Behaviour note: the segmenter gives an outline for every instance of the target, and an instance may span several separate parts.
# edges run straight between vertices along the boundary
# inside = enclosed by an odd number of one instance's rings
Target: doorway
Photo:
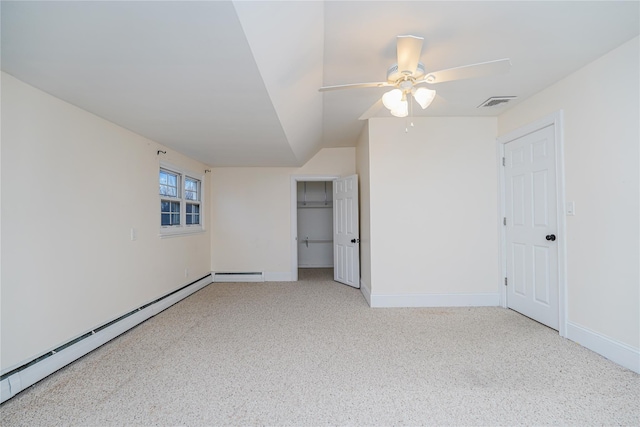
[[[298,268],[334,268],[333,242],[333,181],[297,181],[297,204]]]
[[[306,236],[297,234],[299,233],[298,221],[299,206],[303,206],[302,210],[305,222],[308,218],[312,224],[314,221],[313,217],[322,217],[321,210],[328,210],[332,213],[333,199],[331,196],[331,210],[324,207],[324,183],[332,183],[340,176],[330,175],[299,175],[291,177],[291,211],[290,215],[291,221],[291,281],[298,281],[299,255],[299,249],[302,244],[306,250],[307,241],[303,240],[307,237],[311,240],[327,240],[324,238],[312,239],[313,235]],[[318,252],[323,253],[326,258],[327,251],[326,245],[331,249],[331,254],[333,254],[333,247],[332,243],[327,244],[318,242],[309,243],[311,251],[306,251],[305,255],[311,255],[314,259],[318,260],[320,256],[313,256],[311,252]],[[306,183],[308,193],[314,192],[314,195],[308,194],[309,198],[306,202],[307,209],[305,207],[304,183]],[[331,225],[330,230],[332,234],[328,239],[333,239],[333,222],[331,215]],[[303,257],[302,263],[308,265],[309,261]],[[318,226],[318,229],[322,227],[327,228],[326,222],[325,225]],[[310,207],[315,205],[323,207]],[[327,195],[327,207],[329,199]],[[331,268],[333,268],[333,262],[331,262]],[[314,197],[319,198],[316,202]],[[321,192],[316,191],[321,188]],[[301,268],[307,268],[306,265]]]
[[[298,267],[309,268],[330,265],[334,273],[334,280],[355,288],[360,288],[359,259],[359,234],[358,183],[357,174],[345,177],[333,176],[291,176],[291,280],[298,281]],[[332,261],[328,261],[327,256],[331,256]],[[299,219],[303,228],[299,228]],[[308,223],[312,224],[309,228]]]
[[[562,146],[562,113],[557,113],[517,130],[499,139],[501,191],[501,207],[502,267],[504,276],[503,305],[537,321],[559,331],[565,337],[566,324],[565,315],[566,300],[565,295],[566,259],[565,255],[566,241],[564,209],[564,190]]]

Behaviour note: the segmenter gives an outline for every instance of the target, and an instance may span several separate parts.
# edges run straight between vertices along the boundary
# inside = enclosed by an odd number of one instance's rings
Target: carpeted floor
[[[2,426],[229,425],[640,425],[640,376],[562,337],[552,330],[514,312],[498,308],[370,309],[359,290],[332,282],[329,270],[301,270],[299,283],[275,283],[213,284],[26,390],[0,407]]]

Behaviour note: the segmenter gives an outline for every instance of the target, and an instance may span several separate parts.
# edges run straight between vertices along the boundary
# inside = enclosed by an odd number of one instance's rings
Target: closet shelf
[[[313,198],[317,200],[309,200],[307,198],[307,184],[306,180],[303,184],[303,196],[302,201],[298,201],[298,208],[311,208],[332,207],[331,190],[327,191],[327,181],[324,182],[324,200],[319,200],[315,197],[318,195],[316,192],[312,192]]]

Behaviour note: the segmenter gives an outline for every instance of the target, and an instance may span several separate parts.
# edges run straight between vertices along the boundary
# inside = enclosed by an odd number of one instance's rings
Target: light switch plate
[[[571,201],[569,202],[567,202],[567,206],[566,213],[568,216],[575,216],[575,202]]]

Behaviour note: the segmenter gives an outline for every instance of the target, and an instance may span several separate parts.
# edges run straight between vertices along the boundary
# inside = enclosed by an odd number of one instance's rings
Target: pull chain
[[[407,93],[406,97],[409,105],[409,114],[405,121],[405,133],[408,133],[409,129],[409,127],[414,127],[413,118],[413,105],[411,101],[411,94]]]

